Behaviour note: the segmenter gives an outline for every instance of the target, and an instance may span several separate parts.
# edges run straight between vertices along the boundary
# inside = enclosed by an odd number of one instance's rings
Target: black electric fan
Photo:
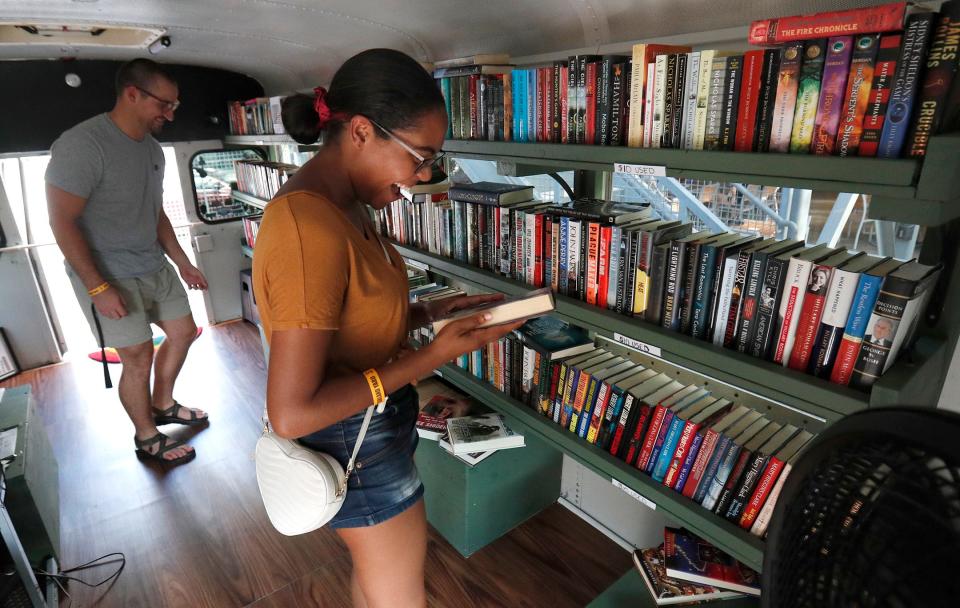
[[[918,607],[960,606],[960,415],[940,410],[901,407],[866,410],[841,420],[824,431],[800,457],[786,480],[772,518],[764,555],[762,579],[762,606],[779,608]]]

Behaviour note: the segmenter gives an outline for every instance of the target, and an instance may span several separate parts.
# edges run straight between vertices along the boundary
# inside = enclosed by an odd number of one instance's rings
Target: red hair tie
[[[330,120],[332,116],[331,111],[325,99],[328,91],[322,87],[316,87],[314,90],[315,95],[314,108],[318,116],[318,128],[323,129]]]

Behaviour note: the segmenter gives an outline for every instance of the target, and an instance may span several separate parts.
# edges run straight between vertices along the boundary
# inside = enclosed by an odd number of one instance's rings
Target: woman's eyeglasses
[[[178,109],[181,103],[179,100],[170,101],[162,98],[139,86],[133,85],[136,89],[150,97],[161,103],[164,111],[174,112]]]
[[[415,158],[418,162],[419,161],[413,173],[418,173],[428,166],[433,171],[440,167],[440,163],[447,152],[440,151],[430,158],[425,157],[419,153],[411,146],[387,129],[368,117],[367,118],[370,122],[403,148]]]

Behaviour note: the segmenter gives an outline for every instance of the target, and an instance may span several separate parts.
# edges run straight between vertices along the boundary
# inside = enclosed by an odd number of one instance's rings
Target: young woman
[[[426,526],[422,486],[413,462],[418,398],[410,383],[458,356],[481,347],[516,328],[520,323],[480,329],[485,315],[473,316],[446,326],[429,346],[414,352],[402,350],[407,332],[451,311],[496,298],[492,296],[463,297],[425,305],[409,305],[406,274],[400,254],[377,236],[365,206],[381,209],[401,196],[399,187],[427,180],[440,157],[447,122],[443,99],[431,75],[409,56],[393,50],[373,49],[348,59],[334,76],[328,93],[318,88],[315,97],[300,95],[285,99],[282,118],[287,131],[300,143],[314,143],[323,132],[324,147],[288,181],[265,210],[254,258],[254,287],[270,351],[267,396],[268,415],[276,433],[330,454],[346,466],[366,410],[373,400],[364,370],[375,369],[389,397],[386,411],[373,417],[350,482],[343,507],[331,523],[350,550],[354,565],[352,590],[355,606],[425,606],[424,573]]]

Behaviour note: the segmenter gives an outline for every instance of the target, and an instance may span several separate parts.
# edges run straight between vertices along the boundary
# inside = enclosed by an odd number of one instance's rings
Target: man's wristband
[[[103,282],[103,283],[92,289],[88,290],[88,296],[92,297],[96,296],[110,289],[111,285],[107,282]]]

